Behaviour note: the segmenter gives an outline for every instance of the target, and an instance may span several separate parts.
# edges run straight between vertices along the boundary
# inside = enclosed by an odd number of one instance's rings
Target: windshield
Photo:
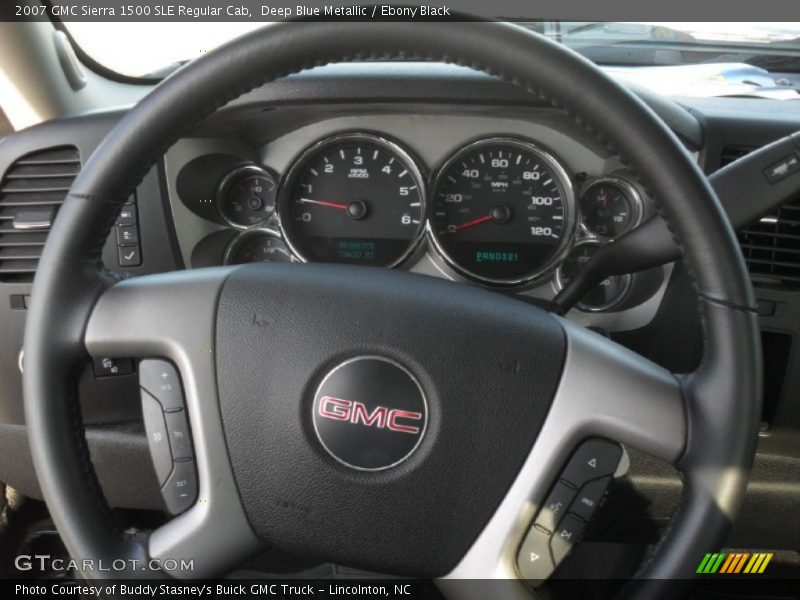
[[[620,77],[632,79],[659,92],[675,95],[759,95],[768,97],[799,98],[796,89],[800,89],[800,22],[733,23],[729,22],[610,22],[543,21],[525,25],[580,52],[598,64],[611,67]],[[118,73],[135,77],[164,76],[184,62],[192,59],[235,37],[264,25],[260,23],[90,23],[70,22],[65,24],[80,47],[97,62]],[[655,75],[640,67],[672,67]]]

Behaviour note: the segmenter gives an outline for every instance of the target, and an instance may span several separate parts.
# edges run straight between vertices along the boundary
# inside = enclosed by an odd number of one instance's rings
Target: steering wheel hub
[[[565,355],[565,336],[557,319],[522,302],[484,290],[424,276],[353,266],[256,264],[235,270],[225,281],[219,299],[215,337],[220,408],[230,459],[245,509],[256,534],[270,546],[332,559],[337,563],[386,569],[387,557],[392,572],[439,576],[453,569],[502,498],[532,447],[557,389]],[[421,547],[419,541],[429,536],[448,540],[447,547]],[[358,544],[342,544],[343,536],[359,540]]]

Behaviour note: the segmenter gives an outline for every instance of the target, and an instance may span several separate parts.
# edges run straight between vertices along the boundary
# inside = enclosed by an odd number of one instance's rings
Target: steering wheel
[[[732,231],[709,184],[672,133],[640,101],[579,55],[521,27],[497,23],[312,23],[275,25],[242,37],[198,59],[163,82],[122,118],[88,161],[64,203],[46,244],[35,280],[26,331],[24,388],[27,429],[38,480],[56,525],[72,557],[127,565],[115,571],[81,571],[86,578],[152,576],[160,572],[145,559],[193,561],[192,567],[169,571],[176,577],[209,577],[224,573],[265,545],[334,563],[421,578],[504,578],[523,597],[518,557],[537,511],[582,442],[600,438],[633,446],[677,466],[684,480],[682,503],[660,543],[626,590],[652,599],[674,593],[667,580],[691,578],[704,552],[716,549],[737,514],[752,463],[760,411],[760,342],[752,288]],[[291,73],[326,63],[376,59],[434,60],[464,65],[507,80],[562,109],[626,162],[656,200],[681,249],[703,315],[704,357],[696,372],[679,376],[600,336],[535,307],[480,288],[402,272],[331,265],[257,265],[193,270],[121,280],[102,265],[100,251],[122,206],[143,176],[174,142],[218,108],[255,87]],[[115,525],[95,475],[85,441],[77,388],[78,376],[89,355],[167,359],[178,369],[193,437],[198,499],[183,513],[150,533],[130,536]]]

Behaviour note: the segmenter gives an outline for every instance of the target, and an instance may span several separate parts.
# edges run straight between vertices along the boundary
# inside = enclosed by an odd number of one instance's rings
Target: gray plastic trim
[[[69,40],[64,32],[55,30],[53,33],[53,41],[58,59],[64,74],[71,87],[74,91],[78,91],[84,88],[88,82],[85,72]]]
[[[483,596],[487,589],[480,586],[463,586],[453,580],[476,579],[502,579],[503,597],[531,597],[526,587],[508,580],[517,580],[515,561],[518,548],[548,490],[576,447],[587,437],[602,437],[635,447],[655,457],[673,463],[683,454],[687,433],[684,400],[676,377],[654,363],[597,334],[561,318],[567,340],[567,355],[562,379],[547,418],[531,451],[514,483],[489,522],[457,567],[437,584],[447,596],[461,599],[470,597],[470,588]]]
[[[194,442],[199,484],[197,501],[193,507],[154,531],[149,538],[149,556],[162,562],[170,559],[192,561],[192,570],[169,571],[175,578],[201,578],[222,574],[256,552],[260,545],[248,522],[242,506],[227,452],[218,401],[214,347],[217,304],[221,289],[226,279],[237,267],[222,267],[134,278],[114,285],[99,299],[87,326],[84,345],[93,357],[160,357],[169,359],[177,366],[182,379]]]

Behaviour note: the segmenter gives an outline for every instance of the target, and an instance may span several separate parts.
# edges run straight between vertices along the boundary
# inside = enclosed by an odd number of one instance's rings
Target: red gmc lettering
[[[368,414],[365,406],[361,403],[355,402],[353,408],[351,422],[357,424],[360,422],[367,426],[371,426],[375,423],[378,428],[385,428],[387,424],[387,417],[388,409],[385,407],[376,407],[371,415]]]
[[[419,432],[419,428],[414,426],[402,425],[396,422],[399,419],[415,420],[417,421],[421,420],[422,416],[420,413],[400,410],[393,410],[389,413],[388,428],[393,431],[415,434]]]
[[[352,402],[347,400],[338,399],[332,397],[326,396],[321,399],[319,411],[320,416],[335,420],[347,421],[350,417],[350,409]]]
[[[404,433],[416,434],[420,431],[419,427],[399,422],[400,420],[411,421],[421,421],[423,417],[422,413],[378,406],[370,413],[363,403],[346,400],[328,396],[321,397],[318,411],[320,416],[334,420],[345,421],[366,426],[374,426],[380,429],[386,428],[392,431]]]

